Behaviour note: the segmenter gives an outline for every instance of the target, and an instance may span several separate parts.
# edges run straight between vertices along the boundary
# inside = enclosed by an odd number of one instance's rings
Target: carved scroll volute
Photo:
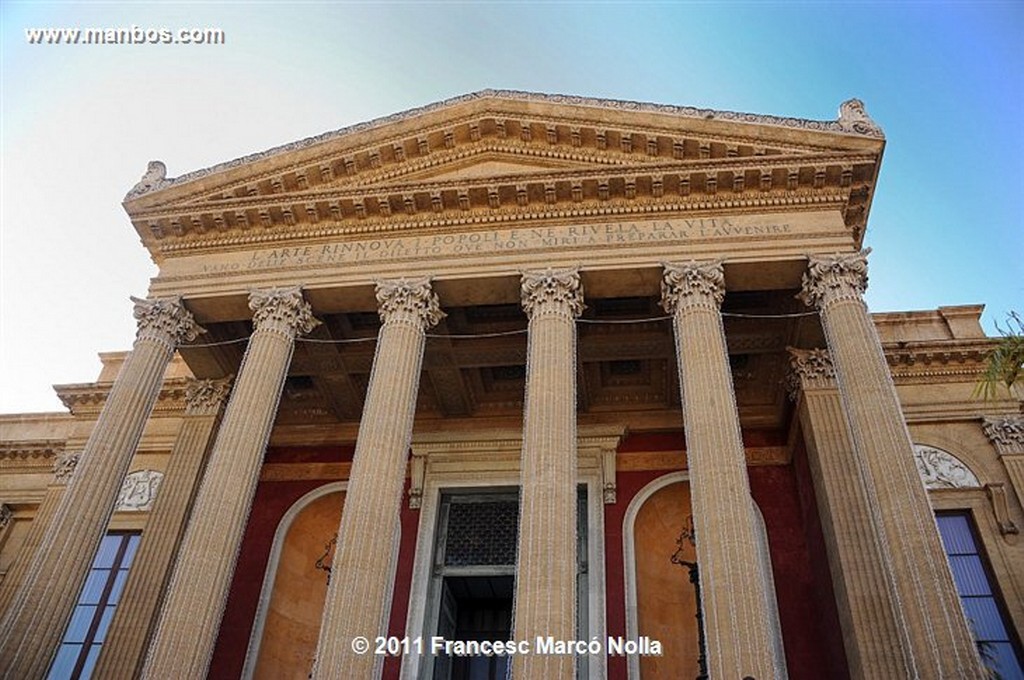
[[[581,281],[577,269],[548,269],[541,271],[523,272],[521,284],[521,304],[529,319],[551,315],[573,320],[579,316],[585,308]]]
[[[868,248],[858,253],[840,254],[829,256],[810,256],[808,268],[802,279],[802,291],[796,296],[807,305],[822,309],[836,302],[846,300],[861,301],[867,287],[868,279],[867,257],[872,249]]]
[[[429,276],[415,279],[399,279],[379,281],[376,286],[376,296],[380,318],[385,325],[400,323],[412,325],[423,330],[431,329],[447,315],[441,310],[437,295],[432,291]]]
[[[700,307],[719,310],[725,295],[724,269],[721,260],[706,262],[693,261],[683,264],[663,263],[664,273],[661,285],[662,298],[661,303],[666,312],[673,314],[695,307]]]
[[[311,307],[303,298],[301,288],[297,286],[286,288],[258,289],[250,291],[249,306],[253,313],[253,322],[256,330],[276,333],[292,338],[306,334],[322,322],[313,317]]]
[[[882,137],[884,132],[867,113],[864,104],[861,100],[854,98],[843,102],[840,106],[838,124],[841,129],[859,134]]]
[[[134,306],[133,315],[137,322],[137,341],[150,340],[157,342],[173,350],[182,342],[190,342],[206,331],[195,322],[191,313],[184,307],[180,296],[167,298],[153,298],[143,299],[131,297]]]

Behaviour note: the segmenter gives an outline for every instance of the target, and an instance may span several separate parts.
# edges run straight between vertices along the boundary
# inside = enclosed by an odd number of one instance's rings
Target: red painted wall
[[[752,493],[766,521],[789,674],[793,680],[849,677],[814,497],[803,451],[798,449],[793,465],[748,467]],[[275,530],[287,509],[304,494],[334,479],[259,483],[244,538],[209,675],[214,679],[240,676]],[[611,636],[625,635],[625,589],[623,557],[623,518],[629,503],[646,484],[670,471],[619,472],[617,504],[605,505],[607,604],[607,633]],[[404,496],[401,514],[402,534],[388,634],[403,636],[407,616],[419,513],[409,509]],[[267,463],[350,461],[352,449],[309,448],[305,449],[276,449],[268,452]],[[683,451],[682,433],[631,435],[621,444],[620,453],[643,451]],[[744,442],[749,446],[780,445],[779,433],[744,432]],[[609,657],[609,680],[626,680],[625,658]],[[385,661],[384,679],[398,680],[401,659],[392,658]]]
[[[752,494],[764,517],[768,537],[789,675],[792,680],[849,677],[822,539],[805,459],[786,466],[761,466],[748,468]],[[607,598],[607,629],[610,636],[625,635],[625,575],[623,561],[623,520],[627,508],[640,489],[655,479],[672,471],[619,472],[617,504],[605,506]],[[620,453],[639,451],[683,451],[683,437],[681,433],[629,436],[620,447]],[[780,435],[768,432],[744,432],[744,441],[749,446],[779,445]],[[621,657],[608,657],[609,680],[626,680],[626,660]]]

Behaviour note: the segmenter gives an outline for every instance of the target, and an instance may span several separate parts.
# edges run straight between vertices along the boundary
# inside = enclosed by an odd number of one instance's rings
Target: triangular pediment
[[[554,159],[534,156],[529,154],[512,154],[495,150],[485,150],[460,160],[421,170],[415,170],[400,176],[403,181],[422,182],[477,181],[490,179],[544,174],[556,171],[593,169],[597,164],[578,160]]]
[[[218,233],[243,231],[256,227],[286,231],[327,222],[339,230],[347,220],[388,220],[455,211],[521,209],[564,202],[627,200],[706,193],[816,189],[873,184],[882,147],[880,134],[860,108],[836,122],[805,121],[676,107],[487,91],[344,129],[169,180],[161,164],[155,163],[125,200],[126,210],[152,252],[161,240],[201,235],[205,243]]]

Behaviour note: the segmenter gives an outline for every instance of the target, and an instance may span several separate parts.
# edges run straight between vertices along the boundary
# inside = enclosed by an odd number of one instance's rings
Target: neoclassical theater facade
[[[407,680],[625,678],[1020,678],[1024,624],[1024,396],[1018,387],[981,398],[975,389],[994,340],[981,331],[981,305],[872,315],[863,301],[871,260],[862,244],[886,140],[858,100],[844,102],[835,121],[820,121],[508,91],[483,91],[333,132],[171,179],[154,161],[123,205],[159,270],[145,297],[132,298],[139,331],[130,352],[107,353],[96,382],[56,386],[67,413],[0,416],[0,678],[403,678]]]

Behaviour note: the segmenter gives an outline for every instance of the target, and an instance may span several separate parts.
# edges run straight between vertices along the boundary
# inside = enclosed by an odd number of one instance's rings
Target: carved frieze
[[[172,349],[182,342],[190,342],[206,331],[196,323],[192,315],[184,306],[180,297],[142,299],[131,297],[134,306],[133,315],[137,322],[137,340],[150,339],[161,343]]]
[[[76,469],[82,452],[64,452],[57,456],[53,466],[54,478],[55,483],[59,485],[65,485],[70,482]]]
[[[578,317],[585,310],[582,285],[577,269],[564,269],[558,270],[549,268],[543,271],[523,272],[521,283],[521,302],[524,310],[530,319],[546,315],[556,315],[571,319]]]
[[[376,296],[380,318],[384,324],[395,323],[411,323],[425,330],[432,328],[447,315],[441,310],[437,295],[432,291],[429,277],[413,279],[398,279],[379,281],[376,286]]]
[[[718,310],[725,296],[724,271],[721,260],[709,262],[691,262],[684,264],[663,263],[664,273],[661,286],[662,298],[661,303],[666,312],[673,314],[682,309],[695,306],[711,307]]]
[[[115,507],[115,511],[146,511],[150,510],[155,499],[160,485],[163,479],[163,473],[155,470],[146,469],[133,472],[126,476],[119,493]]]
[[[995,417],[985,418],[983,422],[983,430],[1001,455],[1024,455],[1024,417],[1014,416],[1007,417]]]
[[[311,307],[304,299],[300,287],[293,287],[250,290],[249,306],[253,313],[253,321],[255,329],[279,333],[291,337],[304,335],[320,324],[320,321],[313,317]]]
[[[933,447],[914,443],[914,453],[918,471],[926,487],[932,489],[976,488],[981,486],[977,477],[964,463],[947,451]]]
[[[803,275],[802,290],[796,297],[809,306],[821,308],[839,300],[861,300],[868,284],[867,256],[872,251],[869,247],[858,253],[840,254],[829,256],[813,256],[809,258],[808,271]]]

